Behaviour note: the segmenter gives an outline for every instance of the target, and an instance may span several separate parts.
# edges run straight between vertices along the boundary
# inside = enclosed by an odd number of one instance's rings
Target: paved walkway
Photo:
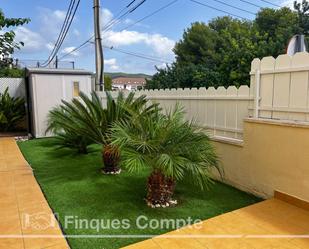
[[[212,218],[202,222],[200,229],[191,229],[187,227],[135,244],[128,246],[122,249],[309,249],[309,211],[294,206],[282,201],[276,199],[272,199]],[[287,235],[307,235],[307,239],[303,238],[294,238]],[[219,235],[235,236],[235,238],[215,238]],[[206,235],[213,236],[208,238],[202,237]],[[172,236],[177,236],[177,238],[172,238]],[[266,238],[269,236],[274,236],[271,238]]]
[[[31,169],[21,153],[13,138],[0,138],[0,249],[65,249],[69,248],[66,241],[63,236],[58,224],[39,186],[34,177]],[[44,238],[44,235],[55,235],[56,238]]]

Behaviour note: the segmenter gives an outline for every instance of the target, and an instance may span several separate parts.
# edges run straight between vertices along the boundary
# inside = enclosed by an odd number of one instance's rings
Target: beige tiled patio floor
[[[66,241],[63,236],[60,228],[39,186],[34,177],[31,169],[21,153],[13,138],[0,138],[0,249],[65,249],[69,248]],[[45,235],[51,236],[57,235],[53,238],[44,238]],[[40,238],[35,238],[38,234]]]
[[[187,227],[135,244],[128,246],[122,249],[309,249],[309,212],[279,200],[272,199],[212,218],[202,222],[201,228],[197,229]],[[303,238],[295,238],[286,235],[307,235],[307,239]],[[217,238],[222,235],[235,236],[235,238]],[[275,236],[270,238],[267,236]],[[209,236],[208,238],[202,236]]]

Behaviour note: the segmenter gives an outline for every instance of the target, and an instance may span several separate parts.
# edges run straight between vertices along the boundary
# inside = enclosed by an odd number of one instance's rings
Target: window
[[[79,97],[80,95],[80,93],[79,82],[75,81],[77,82],[73,82],[73,97]]]

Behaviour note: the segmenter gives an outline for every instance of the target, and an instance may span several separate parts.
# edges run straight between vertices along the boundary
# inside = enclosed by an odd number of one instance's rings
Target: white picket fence
[[[0,78],[0,93],[3,93],[8,86],[8,88],[9,94],[14,97],[25,97],[25,83],[23,78]]]
[[[256,104],[250,106],[250,115],[260,118],[295,121],[309,122],[309,55],[306,51],[302,53],[298,53],[292,57],[285,55],[281,55],[277,58],[270,57],[266,57],[261,60],[257,59],[253,60],[251,68],[251,87],[250,96],[254,97],[256,101]]]
[[[200,127],[207,129],[210,135],[215,138],[222,139],[229,139],[238,142],[242,142],[243,132],[243,119],[248,116],[248,111],[249,103],[253,101],[253,97],[250,97],[249,87],[245,86],[241,86],[238,90],[235,86],[232,86],[227,89],[220,87],[216,89],[212,87],[208,88],[209,89],[204,88],[160,90],[149,90],[135,92],[135,96],[146,95],[148,99],[155,103],[160,103],[160,106],[167,111],[174,107],[177,102],[186,109],[186,118],[190,120],[194,119]],[[106,101],[105,94],[98,92],[104,105]],[[118,96],[118,92],[111,92],[114,97]]]

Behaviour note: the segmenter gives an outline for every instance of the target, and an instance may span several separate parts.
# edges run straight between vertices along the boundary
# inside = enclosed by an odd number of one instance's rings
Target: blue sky
[[[103,44],[124,50],[147,55],[158,58],[163,61],[169,62],[174,60],[172,49],[174,45],[182,36],[183,32],[193,22],[198,21],[209,22],[213,17],[225,15],[218,11],[201,6],[187,0],[180,0],[173,5],[150,18],[130,28],[120,32],[126,26],[165,5],[172,0],[148,0],[138,9],[124,18],[110,30],[103,34]],[[15,57],[24,60],[46,60],[61,28],[70,0],[55,0],[51,1],[33,0],[0,0],[0,7],[8,17],[30,17],[30,23],[16,29],[17,39],[25,42],[25,47],[16,53]],[[69,33],[61,49],[60,56],[73,49],[92,36],[93,32],[93,17],[92,0],[82,0]],[[105,49],[105,70],[110,72],[147,73],[152,75],[155,71],[155,66],[162,67],[165,63],[145,60]],[[65,58],[64,60],[75,61],[76,67],[94,71],[94,52],[93,45],[89,45]],[[131,0],[101,0],[102,8],[102,25],[107,22],[128,4]],[[212,0],[197,0],[212,6],[235,14],[250,19],[254,18],[254,15],[234,9]],[[257,13],[258,8],[245,3],[240,0],[220,1]],[[279,5],[289,5],[293,0],[269,0]],[[247,0],[263,7],[273,7],[260,0]]]

